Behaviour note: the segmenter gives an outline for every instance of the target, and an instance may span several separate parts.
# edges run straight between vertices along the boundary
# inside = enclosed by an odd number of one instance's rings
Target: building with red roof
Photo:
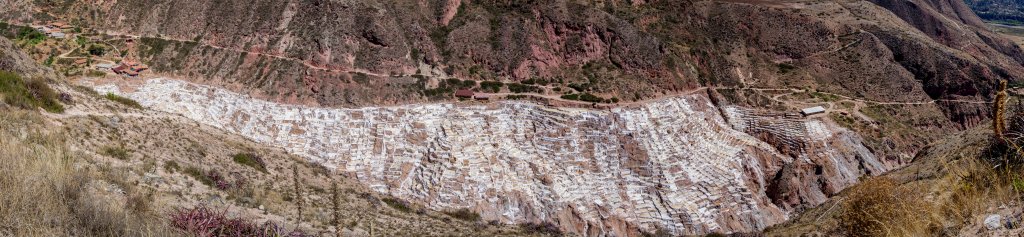
[[[475,94],[476,93],[471,90],[465,89],[460,89],[455,92],[455,96],[461,98],[473,98]]]

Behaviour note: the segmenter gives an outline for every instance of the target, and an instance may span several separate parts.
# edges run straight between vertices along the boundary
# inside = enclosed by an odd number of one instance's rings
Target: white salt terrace
[[[767,143],[733,128],[703,95],[684,96],[652,102],[638,107],[607,110],[557,109],[526,102],[500,102],[489,105],[466,106],[444,103],[350,109],[315,108],[280,104],[258,100],[226,90],[167,79],[152,79],[132,93],[124,93],[111,84],[97,87],[102,93],[110,92],[129,97],[152,109],[174,113],[268,144],[275,145],[329,167],[352,174],[369,187],[440,210],[466,207],[481,212],[484,218],[506,222],[549,221],[560,223],[562,228],[584,233],[614,233],[613,226],[624,221],[648,231],[662,228],[678,234],[756,230],[786,220],[788,212],[772,204],[765,194],[767,182],[781,164],[762,164],[772,160],[791,161]],[[853,177],[843,177],[845,183],[856,182],[856,160],[847,162],[852,156],[829,148],[835,144],[859,146],[855,139],[835,139],[832,131],[840,128],[814,121],[801,121],[786,129],[803,128],[797,135],[787,135],[787,140],[801,139],[820,148],[812,155],[834,160],[839,169]],[[740,131],[759,124],[745,120],[734,124]],[[565,219],[566,213],[579,216],[584,224]],[[732,110],[735,120],[742,120],[743,114]],[[814,136],[805,136],[812,127]],[[860,155],[875,159],[869,153]]]

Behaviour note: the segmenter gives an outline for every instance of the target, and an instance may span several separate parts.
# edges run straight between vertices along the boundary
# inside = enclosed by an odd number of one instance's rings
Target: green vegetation
[[[537,84],[540,85],[546,85],[550,84],[550,81],[544,79],[538,78],[533,78],[526,80],[522,81],[522,84],[531,85]]]
[[[6,30],[7,32],[10,27],[11,26],[7,23],[2,21],[0,21],[0,31],[4,32],[5,33],[0,33],[0,35],[6,35]]]
[[[520,100],[525,99],[529,96],[523,95],[509,95],[504,99],[511,100]]]
[[[415,62],[419,62],[421,58],[421,54],[418,48],[413,47],[410,51],[410,55],[411,59]]]
[[[382,201],[389,206],[394,209],[398,210],[402,212],[409,213],[413,211],[413,209],[408,206],[408,204],[401,200],[396,199],[392,198],[384,198],[380,200]]]
[[[107,49],[103,46],[98,44],[93,44],[89,46],[88,50],[87,50],[90,55],[97,56],[101,56],[105,54]]]
[[[449,211],[443,212],[446,214],[454,218],[462,220],[474,222],[480,220],[480,215],[466,208],[461,208],[453,211]]]
[[[102,149],[101,154],[105,155],[121,160],[128,160],[130,155],[130,151],[122,146],[107,146]]]
[[[569,87],[577,91],[577,92],[581,92],[585,91],[589,89],[591,85],[589,84],[569,84],[568,87]]]
[[[46,40],[46,35],[45,35],[37,30],[29,27],[22,27],[19,32],[16,38],[17,40],[22,41],[29,45],[36,45]]]
[[[511,84],[507,84],[509,90],[513,93],[538,93],[542,92],[541,88],[540,88],[536,86],[520,84],[521,83],[509,83]]]
[[[431,89],[423,89],[422,94],[425,96],[432,98],[445,98],[449,97],[458,89],[470,89],[476,86],[476,81],[470,80],[462,80],[451,78],[452,79],[440,80],[437,88]],[[421,79],[421,86],[425,86],[426,79]]]
[[[504,87],[504,83],[500,82],[492,81],[482,81],[484,82],[480,82],[480,87],[481,91],[493,93],[497,93],[500,92],[501,88]]]
[[[831,117],[833,121],[834,121],[841,126],[852,130],[854,129],[858,129],[858,121],[855,119],[849,116],[845,115],[841,113],[829,113],[829,117]]]
[[[87,38],[80,35],[77,35],[75,39],[76,45],[77,43],[80,47],[84,47],[88,42],[88,40]]]
[[[787,63],[781,63],[777,65],[778,69],[778,73],[783,74],[787,74],[797,69],[798,68],[794,65]]]
[[[815,92],[811,92],[810,95],[815,98],[817,98],[825,102],[831,102],[840,100],[840,97],[836,95],[828,93]]]
[[[472,80],[461,80],[453,78],[451,78],[446,80],[447,84],[448,85],[453,86],[459,89],[468,89],[472,88],[476,86],[476,82]]]
[[[189,166],[182,172],[185,174],[206,185],[210,187],[214,187],[216,185],[215,184],[214,180],[209,177],[201,170],[200,169],[193,166]]]
[[[58,97],[58,93],[49,87],[44,80],[38,78],[25,81],[17,75],[9,72],[0,71],[0,93],[4,98],[4,102],[10,105],[24,109],[32,109],[40,107],[49,112],[54,113],[62,113],[65,109],[59,102]]]
[[[605,100],[602,98],[589,93],[582,93],[579,98],[581,101],[599,103]]]
[[[369,75],[364,73],[358,72],[356,72],[351,75],[353,80],[354,81],[360,84],[368,84],[370,80]]]
[[[124,97],[111,93],[107,93],[105,96],[106,99],[113,101],[130,107],[139,109],[144,108],[139,103],[131,99]]]
[[[181,169],[178,163],[172,160],[169,161],[165,162],[164,166],[163,167],[165,171],[165,172],[169,173],[173,173],[172,174]]]
[[[148,46],[148,50],[140,51],[140,56],[146,57],[158,54],[164,51],[164,50],[171,42],[167,40],[156,38],[143,37],[138,41],[143,45]]]
[[[55,55],[49,55],[47,59],[45,60],[44,65],[48,66],[52,66],[55,60]]]
[[[91,70],[90,68],[85,74],[86,76],[93,77],[102,77],[106,75],[106,72],[95,70]]]
[[[423,95],[433,98],[447,96],[455,92],[452,88],[444,87],[438,87],[440,88],[431,89],[427,89],[423,91]]]
[[[232,160],[236,163],[246,166],[248,166],[265,173],[267,172],[265,163],[263,159],[259,156],[255,154],[249,153],[239,153],[232,156]]]
[[[603,98],[589,93],[584,93],[580,94],[568,94],[560,96],[562,99],[571,100],[575,100],[587,102],[597,103],[601,103],[618,102],[618,98],[608,99]]]

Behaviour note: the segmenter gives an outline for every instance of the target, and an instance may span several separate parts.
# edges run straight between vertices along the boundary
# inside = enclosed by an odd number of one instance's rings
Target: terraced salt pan
[[[123,92],[113,85],[96,86],[97,91],[114,93],[129,97],[152,109],[175,113],[268,144],[278,146],[331,168],[350,173],[375,190],[424,204],[435,209],[469,208],[481,213],[484,218],[506,222],[554,222],[564,229],[587,235],[626,235],[638,227],[653,232],[657,227],[678,234],[756,230],[786,220],[788,212],[774,204],[765,194],[769,180],[783,164],[793,162],[794,158],[780,153],[771,145],[732,127],[740,124],[729,124],[703,95],[682,96],[648,103],[638,107],[597,110],[551,108],[529,102],[502,102],[486,105],[458,105],[446,103],[348,109],[316,108],[281,104],[258,100],[226,90],[169,79],[153,79],[131,92]],[[856,182],[858,159],[875,159],[856,140],[838,138],[834,128],[812,120],[807,132],[798,132],[806,142],[820,148],[796,159],[814,160],[821,155],[831,161],[830,168],[843,173],[839,186]],[[849,149],[832,149],[833,145],[857,147],[852,154]],[[741,117],[734,109],[729,114]]]

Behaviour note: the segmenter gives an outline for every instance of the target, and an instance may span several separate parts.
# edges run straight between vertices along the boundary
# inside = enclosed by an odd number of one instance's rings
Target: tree
[[[105,54],[106,48],[102,46],[94,44],[90,46],[88,50],[89,54],[96,56],[101,56]]]

